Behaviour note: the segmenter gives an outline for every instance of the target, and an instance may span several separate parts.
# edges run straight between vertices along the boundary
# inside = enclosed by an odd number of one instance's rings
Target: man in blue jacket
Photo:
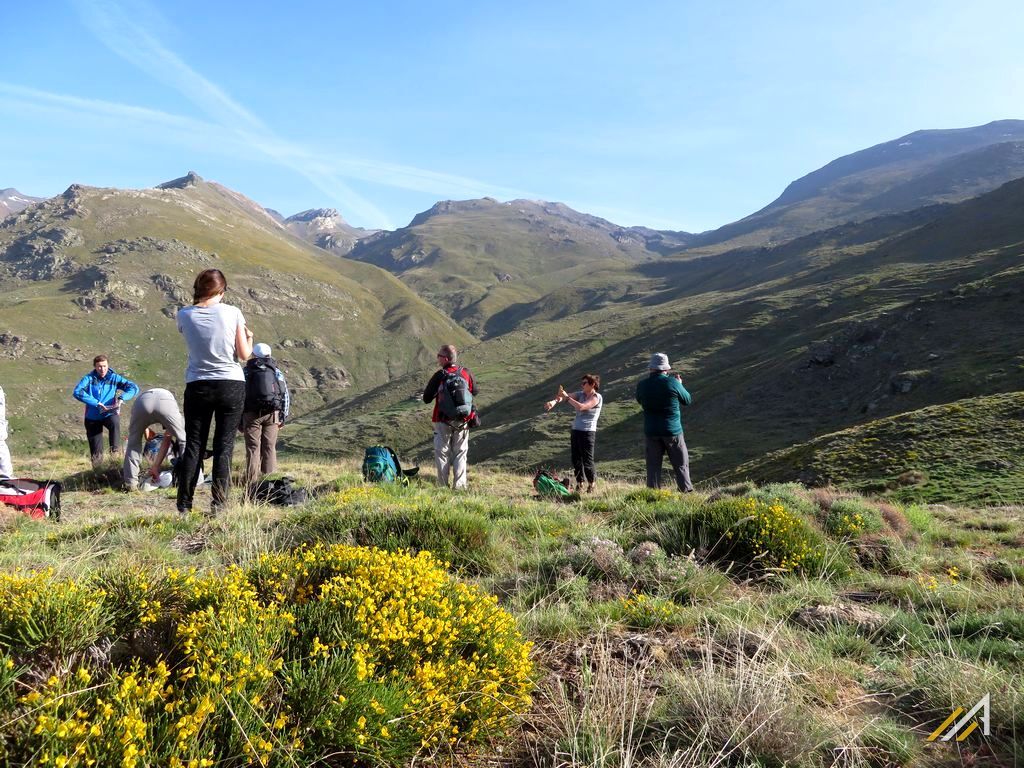
[[[94,370],[84,376],[74,389],[73,396],[85,405],[84,423],[89,444],[93,467],[99,466],[103,459],[103,429],[108,429],[110,450],[114,454],[119,453],[120,441],[120,426],[119,415],[121,402],[131,400],[139,391],[139,387],[133,382],[110,369],[106,355],[99,355],[94,358]]]
[[[643,408],[644,414],[645,449],[647,477],[647,487],[660,489],[663,457],[666,452],[669,457],[679,492],[693,492],[688,463],[688,453],[684,438],[680,409],[691,404],[692,398],[679,379],[669,374],[671,367],[665,353],[655,353],[650,360],[648,377],[639,382],[636,391],[636,398]]]

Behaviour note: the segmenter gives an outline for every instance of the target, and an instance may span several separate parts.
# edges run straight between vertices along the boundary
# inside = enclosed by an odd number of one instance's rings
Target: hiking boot
[[[591,483],[587,485],[586,492],[588,493],[592,493],[594,489],[594,485],[595,484]]]
[[[179,515],[185,516],[189,515],[192,511],[190,507],[178,506],[176,508]]]

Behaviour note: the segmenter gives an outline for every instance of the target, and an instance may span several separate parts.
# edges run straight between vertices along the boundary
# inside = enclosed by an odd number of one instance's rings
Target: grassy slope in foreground
[[[752,461],[720,476],[725,481],[750,478],[759,482],[797,480],[814,484],[839,484],[863,491],[880,492],[899,500],[999,503],[1017,503],[1024,499],[1024,476],[1020,464],[1024,449],[1024,391],[968,399],[924,408],[826,435]]]
[[[285,468],[309,487],[329,482],[336,491],[296,509],[232,506],[214,520],[176,516],[172,491],[127,495],[87,488],[87,459],[56,452],[22,459],[25,473],[75,474],[61,525],[0,516],[0,573],[53,566],[55,579],[119,585],[124,599],[114,617],[53,612],[35,652],[0,638],[0,652],[14,650],[18,695],[70,688],[75,696],[93,695],[107,678],[106,639],[130,658],[174,640],[175,603],[139,604],[168,590],[160,575],[168,567],[218,576],[233,564],[250,569],[264,552],[283,552],[312,541],[431,551],[451,563],[455,575],[496,595],[531,640],[541,675],[522,729],[492,736],[513,741],[501,755],[485,746],[469,764],[549,765],[555,756],[565,768],[594,766],[593,754],[628,754],[648,768],[693,768],[711,765],[782,765],[817,768],[1013,765],[1021,758],[1018,735],[1024,724],[1024,625],[1020,613],[1024,522],[1021,508],[975,510],[882,504],[848,494],[786,486],[734,489],[743,499],[662,493],[611,483],[578,504],[555,504],[533,499],[528,477],[471,469],[471,493],[453,493],[420,481],[407,488],[363,485],[355,463],[289,463]],[[811,531],[847,569],[830,568],[817,579],[778,571],[755,578],[714,556],[695,519],[715,523],[715,511],[743,511],[752,500],[758,511]],[[313,765],[347,734],[317,745],[325,718],[311,722],[305,697],[291,711],[274,710],[280,699],[270,690],[259,722],[243,704],[246,737],[270,750],[268,764]],[[303,636],[287,682],[306,679],[310,697],[356,689],[330,687],[348,669],[330,637]],[[971,705],[988,691],[992,697],[992,737],[973,734],[960,744],[924,740],[954,707]],[[18,718],[30,706],[0,692],[0,727],[31,746],[46,737],[31,732],[43,714],[56,730],[63,723],[44,708]],[[213,696],[215,709],[200,736],[213,742],[219,758],[239,757],[245,744],[222,696]],[[67,591],[38,592],[33,613],[66,605]],[[384,746],[404,728],[404,719],[367,732],[372,744]],[[767,545],[789,542],[789,526],[772,526]],[[98,764],[120,764],[123,747],[112,730],[115,747]],[[230,640],[266,648],[266,638],[250,631]],[[358,701],[341,714],[349,722],[372,708]],[[282,736],[307,725],[300,750]],[[94,678],[88,686],[75,680],[77,667],[88,666]],[[63,711],[76,723],[76,709],[70,697]],[[104,687],[97,694],[109,699],[119,689]]]

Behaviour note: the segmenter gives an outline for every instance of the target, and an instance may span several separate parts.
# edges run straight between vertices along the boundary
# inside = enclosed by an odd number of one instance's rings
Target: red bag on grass
[[[60,503],[61,483],[54,481],[39,481],[28,479],[0,478],[0,503],[20,511],[35,519],[53,518],[60,519]]]

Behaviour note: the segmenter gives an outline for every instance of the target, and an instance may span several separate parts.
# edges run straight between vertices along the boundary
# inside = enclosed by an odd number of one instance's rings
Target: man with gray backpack
[[[477,392],[473,377],[467,369],[456,364],[458,355],[456,348],[449,344],[441,347],[437,355],[439,370],[432,376],[423,392],[423,402],[428,403],[434,401],[432,420],[434,431],[434,452],[438,484],[448,487],[450,474],[453,489],[465,489],[467,485],[467,463],[470,427],[478,425],[479,421],[474,408],[473,399]]]

